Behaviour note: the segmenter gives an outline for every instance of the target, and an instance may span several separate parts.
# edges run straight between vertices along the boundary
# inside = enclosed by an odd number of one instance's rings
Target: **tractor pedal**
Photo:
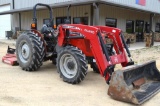
[[[46,57],[51,57],[53,54],[53,52],[47,52],[46,55]]]

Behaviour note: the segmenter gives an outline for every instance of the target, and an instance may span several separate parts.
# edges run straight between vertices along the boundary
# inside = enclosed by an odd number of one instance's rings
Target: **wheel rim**
[[[30,53],[29,45],[25,42],[22,42],[19,47],[18,50],[20,60],[24,63],[27,63]]]
[[[72,78],[77,74],[78,68],[77,62],[75,58],[70,54],[66,54],[62,55],[62,57],[60,59],[60,69],[63,75],[68,78]]]

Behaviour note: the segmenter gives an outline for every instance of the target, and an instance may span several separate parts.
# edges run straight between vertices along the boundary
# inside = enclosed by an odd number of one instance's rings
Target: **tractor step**
[[[19,65],[17,61],[17,58],[15,54],[6,54],[6,55],[2,57],[2,62],[8,64],[13,65],[11,66]]]

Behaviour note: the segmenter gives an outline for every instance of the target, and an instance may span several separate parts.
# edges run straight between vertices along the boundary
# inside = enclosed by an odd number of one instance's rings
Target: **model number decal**
[[[85,29],[84,30],[84,31],[92,34],[95,34],[95,32],[91,30]]]
[[[114,59],[115,62],[118,62],[118,58],[116,56]]]

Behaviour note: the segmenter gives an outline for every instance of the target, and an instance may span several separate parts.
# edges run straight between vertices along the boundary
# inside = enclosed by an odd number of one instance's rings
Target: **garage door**
[[[11,16],[9,15],[0,15],[0,39],[5,39],[5,31],[10,31],[11,29]],[[0,12],[6,11],[10,10],[10,5],[3,5],[5,6],[0,6]]]

